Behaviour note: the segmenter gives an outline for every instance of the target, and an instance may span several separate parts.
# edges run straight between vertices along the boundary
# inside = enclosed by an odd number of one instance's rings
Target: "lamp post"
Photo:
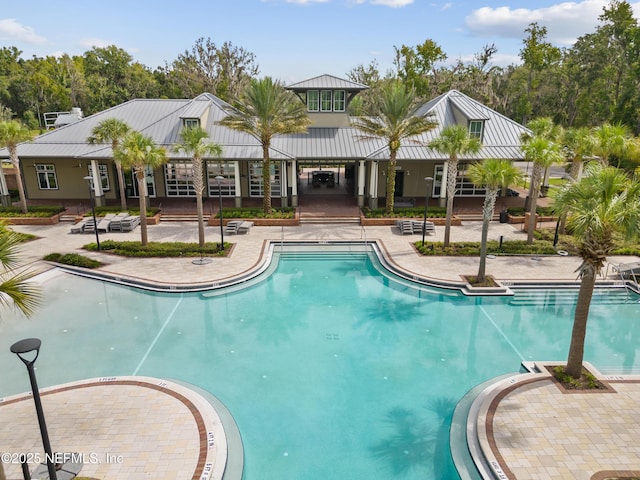
[[[224,178],[219,175],[214,178],[216,181],[218,186],[219,202],[220,226],[220,230],[221,240],[219,250],[222,251],[224,250],[224,238],[223,217],[222,198],[221,189],[221,185]]]
[[[96,220],[95,209],[95,202],[92,188],[92,184],[93,176],[87,176],[83,178],[87,182],[89,190],[89,194],[91,203],[92,214],[94,226],[95,238],[96,236],[97,251],[100,251],[100,245],[98,227]]]
[[[422,236],[422,247],[424,247],[425,241],[426,226],[428,206],[428,201],[430,193],[430,188],[433,181],[433,177],[425,177],[426,186],[425,201],[424,217],[423,221]]]
[[[44,448],[46,456],[46,461],[50,480],[57,480],[57,475],[54,462],[53,455],[48,435],[40,397],[35,375],[34,364],[38,357],[41,344],[41,340],[36,338],[27,338],[14,343],[10,348],[11,352],[16,354],[27,367],[33,395],[39,425]],[[35,356],[30,360],[22,355],[35,351]]]

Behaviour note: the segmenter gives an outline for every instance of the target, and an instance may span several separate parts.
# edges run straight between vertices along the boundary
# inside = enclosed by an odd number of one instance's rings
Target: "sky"
[[[289,84],[327,73],[342,78],[355,67],[376,62],[382,75],[393,68],[394,47],[419,45],[428,39],[435,41],[447,55],[446,63],[454,63],[458,60],[469,61],[486,45],[495,44],[498,50],[491,64],[498,66],[520,63],[519,54],[527,27],[532,21],[548,28],[547,40],[560,47],[571,46],[580,35],[594,32],[607,0],[588,0],[565,2],[550,0],[488,0],[466,1],[394,0],[197,0],[184,1],[112,0],[99,2],[92,0],[20,1],[0,0],[0,46],[14,46],[21,50],[23,58],[82,54],[93,47],[117,46],[129,52],[135,60],[152,69],[169,64],[180,54],[192,48],[198,38],[209,38],[217,45],[229,42],[254,54],[259,68],[259,76],[270,76]],[[630,1],[637,19],[640,14],[640,2]]]

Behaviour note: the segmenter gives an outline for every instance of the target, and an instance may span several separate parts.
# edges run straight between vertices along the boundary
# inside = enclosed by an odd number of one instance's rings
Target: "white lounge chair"
[[[98,225],[97,228],[99,232],[103,232],[105,233],[109,231],[110,225],[112,221],[116,216],[115,214],[106,214],[103,218],[98,221]]]
[[[71,227],[70,232],[72,234],[82,233],[84,229],[84,227],[87,222],[88,218],[83,218],[82,220]]]
[[[112,231],[122,231],[122,220],[123,220],[129,216],[129,212],[121,212],[117,214],[116,214],[109,225],[109,230]]]
[[[433,222],[429,221],[423,222],[425,220],[421,221],[414,220],[412,223],[412,227],[413,233],[420,233],[421,235],[423,228],[423,224],[425,228],[425,233],[431,235],[435,235],[435,226]]]

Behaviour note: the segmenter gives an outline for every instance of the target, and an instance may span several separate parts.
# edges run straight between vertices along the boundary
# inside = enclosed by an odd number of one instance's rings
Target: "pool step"
[[[531,289],[524,290],[514,289],[514,296],[509,300],[510,305],[521,306],[540,306],[563,305],[573,305],[577,303],[578,289],[565,290]],[[605,304],[616,304],[636,302],[640,299],[637,295],[630,292],[623,288],[613,288],[611,289],[595,289],[592,299],[592,303]]]

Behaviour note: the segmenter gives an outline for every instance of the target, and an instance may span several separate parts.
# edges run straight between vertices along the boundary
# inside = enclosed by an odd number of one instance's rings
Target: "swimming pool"
[[[246,288],[234,288],[226,294],[157,293],[64,275],[46,281],[46,302],[33,319],[4,317],[0,326],[0,396],[29,391],[28,378],[8,347],[17,339],[34,336],[44,341],[37,372],[40,387],[84,378],[135,374],[182,380],[206,389],[225,403],[239,424],[245,450],[244,479],[358,479],[363,478],[455,479],[457,475],[450,459],[448,436],[450,417],[459,399],[473,386],[504,373],[517,371],[524,360],[565,360],[577,291],[541,290],[516,292],[515,297],[467,297],[455,291],[419,286],[388,273],[369,254],[284,254],[274,257],[275,270]],[[585,358],[605,373],[639,373],[640,363],[634,354],[640,337],[638,296],[619,289],[593,296]]]

